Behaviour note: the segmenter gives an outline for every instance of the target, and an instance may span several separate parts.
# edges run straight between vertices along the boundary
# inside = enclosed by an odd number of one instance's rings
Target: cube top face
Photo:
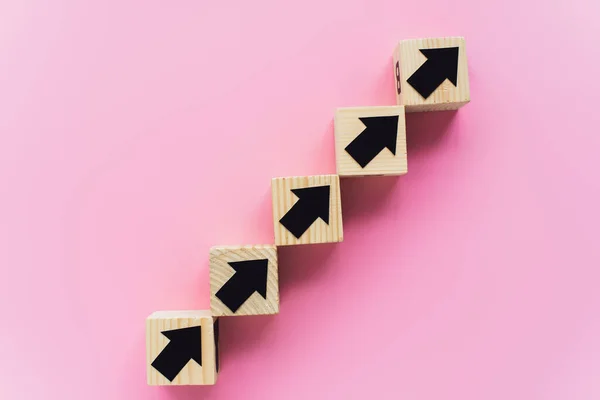
[[[289,245],[340,242],[343,240],[343,232],[339,175],[320,175],[318,176],[273,178],[272,183],[273,215],[275,239],[275,245]]]
[[[393,59],[396,86],[397,104],[406,106],[406,112],[446,110],[458,109],[470,101],[469,83],[466,51],[464,37],[447,37],[445,38],[413,39],[401,41],[395,49]]]
[[[153,313],[146,320],[147,385],[210,385],[216,383],[219,365],[218,354],[218,320],[212,316],[208,310],[202,311],[164,311]]]
[[[336,110],[335,119],[335,143],[337,172],[340,177],[379,175],[401,175],[407,173],[406,127],[404,106],[392,106],[390,107],[365,107],[343,108]]]
[[[230,316],[276,314],[279,312],[279,296],[277,250],[275,245],[257,245],[253,246],[222,246],[210,248],[210,273],[211,313],[216,316]]]

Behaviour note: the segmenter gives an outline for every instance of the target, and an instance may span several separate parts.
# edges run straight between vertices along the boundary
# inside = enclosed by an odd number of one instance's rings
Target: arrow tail
[[[246,286],[240,277],[236,273],[214,295],[218,298],[234,313],[244,304],[256,289]]]
[[[170,342],[156,358],[151,365],[154,368],[166,378],[172,382],[179,373],[185,366],[189,362],[190,358],[189,356],[181,346],[176,346],[174,343]]]
[[[306,211],[303,206],[301,201],[299,201],[278,221],[298,239],[305,233],[316,220],[317,217],[307,218]]]
[[[374,141],[369,139],[366,134],[366,129],[354,139],[345,149],[356,162],[363,168],[364,168],[385,148]]]
[[[439,69],[435,67],[431,61],[427,60],[423,65],[408,78],[407,83],[426,99],[443,83],[446,78],[442,72],[441,74]]]

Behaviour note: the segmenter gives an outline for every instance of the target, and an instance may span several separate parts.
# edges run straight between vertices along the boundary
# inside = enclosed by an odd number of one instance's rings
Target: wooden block
[[[339,175],[322,175],[320,176],[273,178],[272,183],[273,215],[274,219],[275,245],[287,245],[338,242],[343,241],[343,234]]]
[[[407,172],[406,128],[404,106],[388,106],[384,107],[340,108],[335,113],[335,141],[337,172],[340,177],[378,175],[401,175]]]
[[[470,101],[469,82],[465,41],[463,37],[447,37],[445,38],[413,39],[401,41],[395,49],[393,57],[394,72],[396,81],[397,104],[406,106],[406,112],[449,110],[457,109],[466,104]]]
[[[218,319],[213,317],[208,309],[201,311],[162,311],[151,314],[146,321],[147,385],[210,385],[216,383],[219,366],[219,354],[218,347],[219,337]]]
[[[279,297],[277,251],[276,246],[272,245],[257,245],[253,246],[231,246],[213,247],[210,251],[210,269],[211,311],[214,316],[229,316],[275,314],[279,313]]]

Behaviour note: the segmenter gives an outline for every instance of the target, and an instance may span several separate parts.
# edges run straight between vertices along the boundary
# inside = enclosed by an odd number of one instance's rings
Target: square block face
[[[337,172],[339,176],[396,175],[401,175],[407,172],[406,128],[405,123],[405,112],[403,106],[387,107],[340,108],[335,113],[335,141]]]
[[[465,45],[465,40],[461,37],[417,39],[400,41],[394,52],[393,61],[396,84],[397,104],[406,106],[406,112],[448,110],[457,109],[466,104],[470,101],[469,81]]]
[[[279,313],[279,296],[277,250],[274,245],[258,245],[233,247],[227,246],[210,248],[210,269],[211,313],[216,316],[229,316],[275,314]]]
[[[155,312],[146,319],[147,385],[210,385],[216,383],[219,366],[219,352],[218,348],[219,336],[218,319],[213,317],[208,309],[201,311],[165,311]]]
[[[319,176],[272,178],[272,191],[275,245],[288,245],[339,242],[343,241],[343,233],[340,188],[338,175],[323,175]]]

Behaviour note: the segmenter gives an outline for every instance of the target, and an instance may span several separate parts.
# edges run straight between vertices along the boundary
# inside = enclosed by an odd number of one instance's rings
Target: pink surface
[[[600,399],[600,248],[597,243],[600,220],[598,73],[599,4],[593,0],[517,1],[348,1],[261,2],[145,1],[4,0],[0,4],[0,273],[0,398],[5,399],[511,399]],[[276,317],[237,318],[222,320],[222,373],[215,387],[169,388],[145,386],[144,318],[154,310],[208,308],[208,248],[215,244],[268,243],[272,241],[270,177],[334,172],[332,120],[335,107],[395,104],[391,54],[398,39],[462,34],[467,40],[472,102],[457,113],[408,115],[409,174],[400,178],[343,181],[344,243],[280,249],[281,313]]]

